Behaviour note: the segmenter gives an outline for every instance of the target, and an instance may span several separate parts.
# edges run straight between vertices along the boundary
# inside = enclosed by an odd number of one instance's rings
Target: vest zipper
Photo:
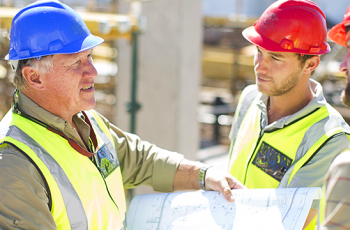
[[[100,170],[98,166],[97,168],[97,166],[94,162],[94,164],[99,172],[103,180],[107,191],[110,198],[113,202],[117,208],[118,210],[119,215],[120,213],[120,211],[118,206],[112,197],[109,190],[106,182],[102,172]]]
[[[109,196],[117,208],[119,213],[120,213],[118,205],[116,203],[112,197],[109,191],[107,184],[105,180],[105,178],[99,167],[97,163],[96,154],[95,154],[91,157],[91,161],[99,172],[99,173],[103,180],[107,191]],[[96,150],[95,147],[91,141],[90,137],[89,139],[90,149],[91,147],[94,151]],[[91,123],[90,126],[92,127]]]

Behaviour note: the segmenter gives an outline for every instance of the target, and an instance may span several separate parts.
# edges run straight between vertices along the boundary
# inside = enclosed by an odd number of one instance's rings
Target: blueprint
[[[232,203],[226,201],[220,192],[210,191],[183,192],[181,193],[167,193],[140,195],[135,196],[130,205],[127,217],[128,230],[202,230],[206,229],[215,230],[232,230],[230,229],[247,230],[265,229],[272,230],[295,230],[302,229],[312,203],[313,199],[320,199],[322,192],[320,188],[286,188],[282,189],[256,189],[232,190],[236,200]]]

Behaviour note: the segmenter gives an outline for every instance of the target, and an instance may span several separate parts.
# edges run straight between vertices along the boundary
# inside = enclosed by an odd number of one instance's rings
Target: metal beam
[[[83,19],[90,30],[92,34],[101,37],[107,41],[116,39],[123,38],[131,39],[131,34],[138,31],[143,30],[142,25],[140,25],[139,20],[131,15],[111,14],[106,13],[86,12],[78,12]],[[11,27],[12,19],[20,9],[16,8],[6,7],[0,7],[0,28],[5,28],[9,30]]]

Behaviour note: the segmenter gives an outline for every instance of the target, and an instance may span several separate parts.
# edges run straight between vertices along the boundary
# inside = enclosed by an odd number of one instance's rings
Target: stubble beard
[[[262,86],[261,85],[259,89],[259,84],[257,80],[257,82],[258,90],[263,94],[269,96],[280,96],[288,93],[289,92],[298,84],[300,76],[301,70],[298,70],[291,74],[290,75],[290,76],[286,78],[285,83],[281,85],[276,85],[273,80],[272,83],[274,83],[274,86],[269,90],[263,90]]]

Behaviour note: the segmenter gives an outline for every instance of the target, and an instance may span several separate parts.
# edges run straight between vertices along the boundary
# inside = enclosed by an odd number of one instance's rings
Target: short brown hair
[[[297,55],[299,62],[300,60],[301,67],[303,68],[305,64],[306,61],[311,58],[315,56],[319,56],[317,55],[310,55],[306,54],[302,55],[298,53],[295,54]],[[313,75],[315,71],[316,70],[312,71],[311,75]]]

